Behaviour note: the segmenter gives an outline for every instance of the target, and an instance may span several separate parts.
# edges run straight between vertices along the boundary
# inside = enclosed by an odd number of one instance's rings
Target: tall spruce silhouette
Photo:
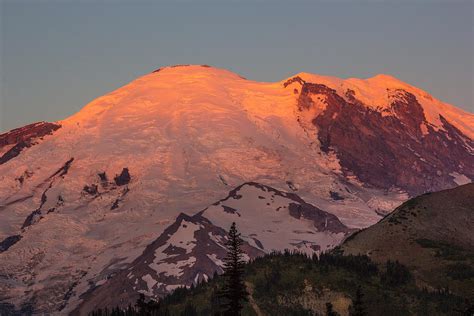
[[[242,303],[246,300],[248,295],[243,279],[245,261],[243,259],[243,255],[244,253],[241,248],[243,242],[234,222],[232,224],[228,234],[228,241],[226,242],[227,254],[223,261],[224,263],[224,276],[225,280],[224,287],[221,294],[223,298],[222,306],[224,315],[235,316],[239,316],[243,307]]]
[[[356,293],[355,298],[351,307],[349,315],[352,316],[366,316],[367,314],[366,308],[365,304],[363,300],[364,295],[363,294],[360,285],[357,289]]]

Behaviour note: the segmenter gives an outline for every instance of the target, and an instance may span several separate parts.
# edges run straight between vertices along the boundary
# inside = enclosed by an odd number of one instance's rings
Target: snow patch
[[[223,267],[224,266],[224,262],[220,259],[218,258],[216,254],[206,254],[207,257],[212,261],[213,261],[214,264],[220,267]]]
[[[453,177],[453,181],[458,185],[463,185],[472,182],[470,178],[469,178],[463,174],[460,174],[456,172],[451,173],[449,174]]]
[[[145,274],[147,275],[142,276],[142,280],[146,282],[147,286],[147,290],[144,294],[148,296],[152,296],[153,294],[153,288],[157,283],[157,281],[149,274]]]
[[[155,261],[148,266],[157,272],[157,274],[163,274],[166,276],[171,276],[178,277],[184,274],[184,268],[189,268],[194,265],[196,261],[196,257],[190,257],[185,260],[177,261],[176,263],[172,262],[161,261],[157,262]]]

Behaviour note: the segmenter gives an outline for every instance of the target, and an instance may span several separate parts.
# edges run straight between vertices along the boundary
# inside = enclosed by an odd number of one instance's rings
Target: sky
[[[430,1],[426,0],[410,1],[263,1],[185,1],[55,0],[48,1],[0,0],[0,132],[38,121],[56,121],[67,117],[78,111],[87,103],[159,67],[174,64],[206,64],[231,70],[249,79],[261,81],[279,81],[301,71],[346,78],[351,77],[367,78],[380,73],[389,74],[427,91],[437,98],[474,113],[473,81],[474,49],[474,1]]]

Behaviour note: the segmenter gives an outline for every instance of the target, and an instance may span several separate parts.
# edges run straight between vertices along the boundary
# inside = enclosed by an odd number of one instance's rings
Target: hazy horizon
[[[188,2],[170,3],[149,3],[103,2],[59,3],[54,1],[42,3],[2,1],[1,6],[1,87],[0,132],[37,121],[57,121],[74,114],[89,102],[159,67],[174,64],[206,64],[231,70],[251,80],[264,81],[279,81],[301,71],[344,78],[353,77],[368,78],[380,73],[390,74],[410,84],[425,90],[436,98],[474,113],[473,88],[473,60],[474,52],[472,11],[474,4],[470,1],[423,3],[320,3],[244,2],[225,4],[207,1],[199,5]]]

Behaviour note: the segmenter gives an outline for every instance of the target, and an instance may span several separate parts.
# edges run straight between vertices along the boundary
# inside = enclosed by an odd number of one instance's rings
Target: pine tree
[[[339,314],[333,310],[333,306],[332,303],[328,302],[327,304],[326,302],[326,316],[339,316]]]
[[[145,300],[145,295],[142,293],[140,293],[139,297],[136,302],[136,307],[138,314],[142,315],[146,315],[148,311],[147,310],[147,304]]]
[[[363,294],[360,286],[359,285],[356,292],[356,296],[351,307],[350,312],[350,316],[363,316],[367,315],[366,308],[363,299]]]
[[[223,261],[224,261],[224,272],[225,284],[221,295],[224,298],[223,303],[224,315],[235,316],[239,316],[243,307],[242,302],[247,299],[247,293],[243,279],[245,261],[243,259],[243,252],[241,248],[243,242],[236,228],[235,222],[232,225],[228,234],[228,240],[226,244],[227,250],[227,254]]]
[[[147,303],[144,293],[140,293],[139,297],[136,302],[135,307],[136,305],[136,314],[142,316],[148,316],[161,315],[160,302],[157,302],[153,300],[149,300]],[[130,305],[129,308],[130,310]]]
[[[198,315],[195,307],[189,303],[187,303],[184,309],[183,316],[196,316]]]

